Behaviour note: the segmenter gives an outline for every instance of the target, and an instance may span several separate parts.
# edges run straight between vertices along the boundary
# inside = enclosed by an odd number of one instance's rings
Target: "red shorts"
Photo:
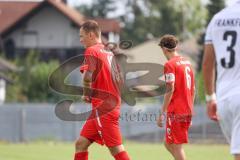
[[[108,147],[112,147],[117,146],[122,144],[122,139],[120,131],[119,122],[119,111],[113,111],[111,112],[96,118],[87,120],[82,129],[80,135],[88,139],[92,142],[95,142],[99,144],[104,145],[104,144]]]
[[[188,130],[191,124],[191,116],[178,116],[171,114],[172,115],[167,115],[166,124],[166,143],[170,144],[174,143],[175,144],[179,144],[188,143]]]

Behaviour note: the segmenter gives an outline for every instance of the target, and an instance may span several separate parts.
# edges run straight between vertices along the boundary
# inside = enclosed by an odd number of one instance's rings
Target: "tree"
[[[207,22],[208,24],[214,15],[225,7],[225,1],[223,0],[210,0],[210,2],[207,6],[208,14]]]
[[[115,2],[114,0],[94,0],[91,6],[83,5],[76,8],[83,14],[88,17],[96,17],[107,18],[108,14],[109,13],[115,10],[116,9]]]
[[[7,91],[6,100],[9,102],[57,102],[61,97],[55,93],[50,90],[48,84],[48,78],[50,73],[59,66],[59,63],[56,61],[43,62],[39,62],[39,54],[38,52],[30,51],[32,52],[28,53],[26,57],[22,58],[18,57],[15,63],[21,68],[21,72],[15,73],[9,73],[9,76],[14,80],[14,84],[12,85],[8,85],[7,87]]]
[[[154,37],[158,37],[162,35],[167,33],[176,35],[183,39],[188,37],[192,35],[196,35],[202,29],[204,25],[206,12],[200,0],[144,0],[140,1],[134,0],[127,0],[122,2],[125,7],[124,13],[120,16],[114,18],[119,19],[125,26],[122,31],[120,35],[121,39],[125,39],[132,40],[134,43],[136,45]],[[78,10],[85,15],[89,17],[98,17],[107,18],[109,13],[113,12],[116,8],[116,1],[112,0],[94,0],[93,4],[90,6],[83,5],[78,7]]]
[[[200,51],[199,58],[198,66],[197,81],[196,85],[197,83],[198,98],[200,102],[203,102],[205,100],[204,93],[203,77],[202,76],[201,67],[203,56],[203,47],[202,47]],[[210,0],[209,4],[207,6],[208,14],[206,22],[207,26],[208,24],[211,20],[215,14],[225,7],[225,1],[223,0]],[[201,46],[203,46],[204,43],[205,32],[199,36],[198,43]]]
[[[125,24],[126,27],[123,29],[122,36],[121,34],[122,39],[132,39],[137,44],[143,42],[151,37],[158,37],[164,34],[173,34],[178,36],[182,38],[187,38],[188,36],[195,35],[203,28],[205,20],[205,12],[204,8],[199,0],[181,0],[183,1],[175,0],[147,0],[141,1],[142,3],[138,1],[132,0],[128,0],[128,3],[126,4],[126,8],[130,8],[128,12],[125,12],[126,14],[122,16],[122,20]],[[134,16],[133,21],[127,21],[130,14]],[[194,17],[198,17],[197,19]]]
[[[38,62],[36,65],[32,66],[29,75],[30,81],[28,85],[26,86],[27,88],[26,96],[28,97],[28,101],[33,102],[55,102],[60,99],[58,95],[50,90],[48,83],[48,78],[51,72],[59,66],[57,65],[59,65],[57,61],[51,61],[47,63],[45,62]]]
[[[130,40],[131,40],[136,44],[140,43],[146,40],[149,33],[151,33],[151,31],[149,27],[152,26],[148,23],[153,23],[153,21],[150,21],[150,19],[144,15],[143,11],[137,2],[138,1],[133,0],[129,0],[125,5],[126,5],[126,9],[127,11],[121,18],[121,20],[125,25],[122,32],[121,33],[121,39]]]
[[[207,26],[215,14],[221,10],[225,7],[225,1],[223,0],[210,0],[210,1],[206,8],[207,8],[207,12],[208,14],[206,24],[206,28]],[[201,67],[203,55],[203,48],[202,48],[199,55],[198,70],[199,71],[201,71]],[[203,46],[204,42],[205,32],[201,34],[198,40],[198,44],[201,46]]]

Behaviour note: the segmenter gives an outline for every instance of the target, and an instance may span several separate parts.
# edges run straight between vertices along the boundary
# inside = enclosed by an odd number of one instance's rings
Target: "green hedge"
[[[55,102],[59,100],[60,96],[50,90],[48,84],[48,78],[50,73],[59,66],[59,63],[56,61],[43,62],[39,61],[39,53],[31,51],[31,52],[27,54],[27,56],[23,58],[18,57],[20,58],[15,59],[14,63],[18,66],[19,66],[20,71],[16,73],[10,73],[8,74],[14,81],[13,85],[9,85],[7,86],[7,90],[6,101],[9,102]]]

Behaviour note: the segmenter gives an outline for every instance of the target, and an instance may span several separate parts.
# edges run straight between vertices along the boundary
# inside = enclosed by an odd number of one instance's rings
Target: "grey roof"
[[[154,40],[150,40],[143,43],[126,51],[125,53],[128,57],[128,61],[130,62],[137,63],[141,62],[154,63],[160,64],[164,65],[167,60],[162,52],[161,48],[158,46],[159,40],[160,39],[152,39]],[[196,40],[192,39],[189,39],[179,43],[179,45],[178,49],[180,54],[190,60],[192,64],[194,69],[196,70],[197,65],[196,62],[196,58],[194,58],[198,55],[199,51],[199,49]]]
[[[136,63],[136,62],[140,63],[141,62],[150,63],[165,64],[166,60],[165,56],[163,54],[161,49],[158,45],[158,40],[156,39],[152,40],[150,40],[143,43],[126,51],[126,53],[124,53],[128,56],[129,60],[127,61]]]

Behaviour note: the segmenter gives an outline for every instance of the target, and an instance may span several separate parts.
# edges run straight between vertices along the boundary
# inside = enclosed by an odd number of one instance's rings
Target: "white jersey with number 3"
[[[217,66],[217,85],[216,90],[218,99],[224,99],[230,96],[240,93],[240,0],[238,0],[235,4],[224,9],[215,15],[209,24],[207,30],[205,40],[205,44],[213,44],[215,52]]]

